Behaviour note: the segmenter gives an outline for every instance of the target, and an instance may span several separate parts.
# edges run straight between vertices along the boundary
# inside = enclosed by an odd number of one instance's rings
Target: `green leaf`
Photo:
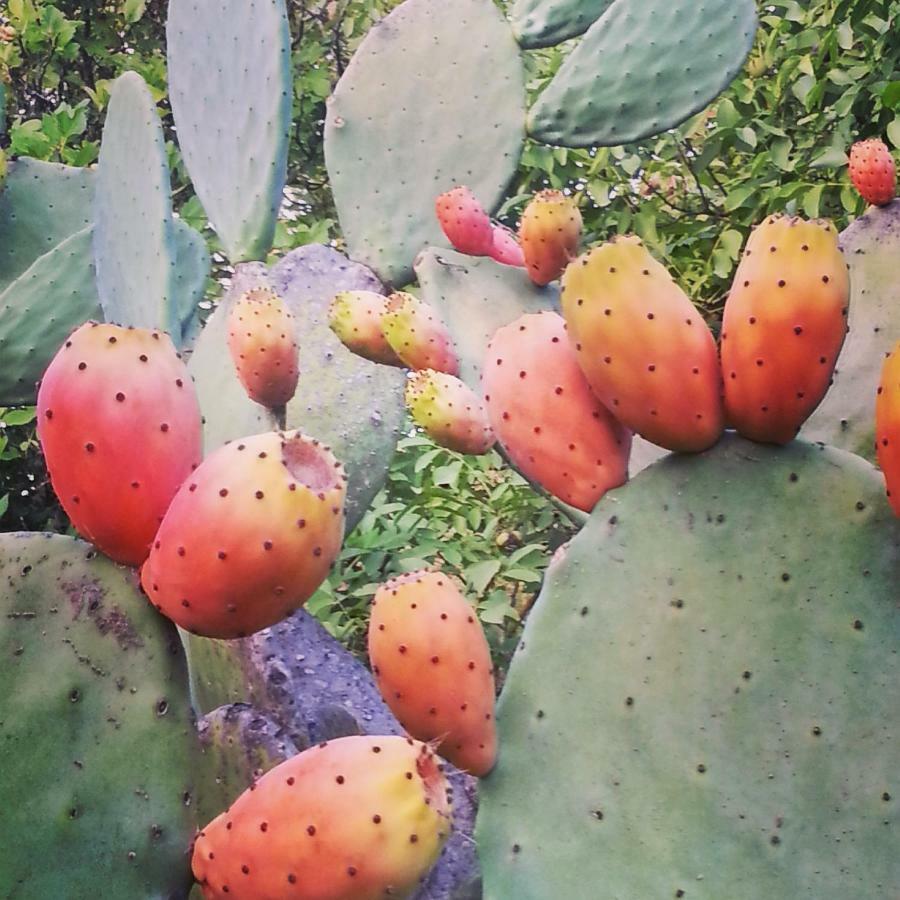
[[[19,426],[27,424],[35,420],[37,410],[33,407],[24,407],[26,408],[15,409],[7,411],[2,417],[2,421],[8,426]]]
[[[471,590],[479,595],[483,594],[490,583],[499,572],[502,566],[501,561],[494,559],[488,559],[480,562],[468,567],[464,570],[464,575],[467,583]]]
[[[885,107],[892,110],[896,108],[900,103],[900,81],[892,81],[884,89],[882,93],[882,102]]]
[[[822,197],[825,187],[822,183],[813,187],[805,193],[803,200],[803,208],[805,213],[808,218],[818,218],[820,211]]]
[[[141,19],[145,10],[146,0],[125,0],[123,8],[123,14],[127,22],[134,23]]]
[[[900,148],[900,116],[898,116],[887,126],[886,133],[889,140],[890,140],[894,147]]]
[[[9,495],[5,493],[0,499],[0,519],[4,516],[8,509],[9,501]]]
[[[717,125],[722,128],[733,128],[742,120],[742,116],[738,111],[734,103],[730,99],[726,98],[719,102],[716,113]]]

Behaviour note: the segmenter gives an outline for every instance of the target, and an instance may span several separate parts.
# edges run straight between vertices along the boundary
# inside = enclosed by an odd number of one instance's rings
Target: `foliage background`
[[[853,140],[878,136],[900,149],[900,0],[775,0],[760,4],[761,29],[746,69],[712,107],[677,130],[632,146],[570,151],[529,143],[500,217],[511,226],[533,192],[548,185],[577,195],[591,243],[615,233],[637,232],[678,277],[715,327],[743,243],[751,227],[771,212],[830,217],[842,228],[865,209],[846,177],[846,153]],[[359,650],[366,605],[377,583],[390,573],[433,563],[463,577],[502,657],[508,650],[552,551],[574,528],[493,455],[474,460],[455,456],[412,434],[401,446],[385,490],[344,548],[340,569],[310,605],[334,633]],[[125,70],[137,70],[153,89],[167,133],[178,214],[200,229],[206,225],[173,141],[171,115],[166,94],[164,0],[10,0],[0,5],[0,79],[4,86],[8,126],[2,141],[7,153],[86,166],[96,161],[110,82]],[[366,30],[400,0],[288,0],[294,55],[294,129],[284,202],[274,255],[305,243],[341,240],[323,162],[322,133],[325,101]],[[65,529],[65,518],[53,501],[34,436],[31,410],[0,410],[0,529]],[[559,67],[567,46],[527,54],[528,90],[537,93]],[[220,281],[229,274],[220,256],[216,273]],[[210,303],[221,289],[211,282]]]

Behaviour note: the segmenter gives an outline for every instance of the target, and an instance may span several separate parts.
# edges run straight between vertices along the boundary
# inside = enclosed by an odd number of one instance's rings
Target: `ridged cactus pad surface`
[[[192,773],[196,739],[188,700],[186,667],[175,629],[155,613],[135,587],[131,575],[95,552],[89,545],[68,537],[33,534],[0,535],[0,744],[3,748],[0,787],[2,797],[0,879],[3,896],[29,898],[87,898],[171,900],[185,896],[191,881],[186,856],[194,831]]]
[[[284,0],[171,0],[168,6],[167,39],[169,87],[179,145],[198,196],[232,263],[264,259],[271,246],[285,182],[293,92],[290,34]]]
[[[662,132],[681,123],[710,103],[737,75],[752,46],[757,24],[754,0],[615,0],[584,36],[530,110],[528,130],[533,137],[547,143],[573,147],[623,144]]]
[[[551,46],[584,33],[612,4],[615,0],[516,0],[509,13],[515,34],[521,46],[527,49]]]
[[[352,257],[374,269],[382,279],[400,288],[411,277],[414,258],[425,246],[444,242],[435,214],[435,198],[457,185],[468,185],[489,213],[499,202],[516,170],[524,141],[525,93],[522,61],[512,31],[492,0],[406,0],[370,30],[342,77],[329,103],[325,136],[325,155],[340,221]]]
[[[498,710],[501,754],[497,768],[483,784],[477,839],[485,876],[485,900],[684,898],[691,900],[756,900],[766,897],[830,900],[891,897],[900,883],[900,856],[896,853],[900,815],[900,610],[896,602],[896,574],[900,556],[900,528],[886,505],[879,475],[866,461],[842,451],[796,442],[779,449],[728,436],[704,455],[669,456],[602,500],[559,564],[552,566],[509,673]],[[547,777],[550,760],[559,776]]]

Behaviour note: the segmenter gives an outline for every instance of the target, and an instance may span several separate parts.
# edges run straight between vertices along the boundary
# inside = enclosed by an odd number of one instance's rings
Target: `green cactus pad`
[[[285,182],[293,95],[290,36],[284,0],[216,0],[169,0],[167,30],[169,91],[180,147],[197,194],[232,263],[264,259],[270,249]]]
[[[554,283],[544,288],[534,286],[523,268],[504,265],[487,258],[477,258],[438,248],[429,248],[417,257],[415,270],[421,286],[423,299],[438,311],[452,336],[460,362],[460,378],[479,394],[482,365],[487,346],[497,329],[513,321],[522,315],[548,309],[558,309],[558,289]]]
[[[101,145],[95,205],[94,247],[97,275],[97,287],[106,321],[146,328],[160,328],[181,337],[175,272],[176,246],[171,199],[171,187],[164,139],[155,104],[142,77],[134,72],[127,72],[114,81]]]
[[[287,406],[287,428],[297,428],[329,445],[345,466],[349,477],[347,507],[348,530],[355,526],[384,481],[403,419],[404,372],[397,368],[375,364],[354,355],[341,344],[328,325],[328,307],[335,294],[344,290],[381,290],[381,285],[370,271],[323,245],[308,245],[289,253],[268,274],[262,265],[241,266],[234,287],[207,322],[190,362],[206,423],[205,440],[207,452],[231,439],[276,428],[277,423],[270,411],[249,400],[236,375],[227,347],[227,321],[232,303],[245,290],[266,282],[283,298],[295,319],[300,346],[300,378],[298,392]]]
[[[498,709],[501,753],[498,767],[484,783],[477,832],[487,900],[565,898],[685,898],[689,900],[888,897],[900,882],[900,740],[900,610],[896,603],[896,575],[900,561],[900,527],[883,500],[881,478],[867,462],[842,451],[797,442],[777,449],[730,436],[702,455],[671,455],[602,500],[560,564],[553,566],[513,661]],[[547,777],[551,759],[563,777]]]
[[[521,46],[526,49],[549,47],[582,34],[611,6],[614,0],[516,0],[509,14],[514,32]]]
[[[201,325],[199,303],[204,297],[211,266],[211,258],[206,242],[201,234],[181,220],[176,219],[174,231],[176,246],[174,293],[177,302],[176,314],[180,324],[181,332],[180,347],[189,346],[199,333]]]
[[[0,535],[0,659],[0,744],[3,748],[0,787],[2,797],[0,879],[4,896],[28,898],[81,898],[100,896],[116,900],[184,898],[191,883],[188,852],[194,829],[191,769],[196,751],[184,662],[175,629],[152,610],[135,586],[132,574],[101,557],[87,544],[68,537],[21,533]]]
[[[0,405],[31,404],[36,400],[36,385],[53,356],[71,332],[88,319],[101,317],[94,278],[91,229],[86,228],[64,240],[47,253],[41,256],[21,275],[0,294]]]
[[[535,103],[528,118],[528,132],[539,141],[566,146],[620,145],[662,132],[676,126],[709,104],[735,78],[752,47],[757,23],[754,0],[617,0],[591,27]]]
[[[325,134],[325,155],[340,222],[351,256],[375,270],[387,282],[400,287],[410,279],[415,256],[428,245],[445,243],[434,212],[437,196],[457,185],[468,185],[488,211],[496,207],[516,170],[524,139],[525,95],[522,61],[510,27],[491,0],[407,0],[371,29],[358,49],[329,102]]]
[[[897,260],[900,255],[900,199],[883,208],[873,207],[841,234],[840,245],[850,268],[851,296],[848,321],[849,333],[837,362],[833,384],[820,406],[804,426],[801,433],[806,440],[823,441],[854,452],[874,462],[874,425],[876,392],[885,356],[900,338],[900,307],[897,302]]]

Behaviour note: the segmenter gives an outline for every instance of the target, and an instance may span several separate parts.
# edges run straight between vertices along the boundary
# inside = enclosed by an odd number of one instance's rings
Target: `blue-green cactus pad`
[[[180,148],[197,194],[231,261],[263,260],[270,249],[285,182],[293,95],[290,36],[284,0],[169,0],[167,29],[169,92]]]
[[[88,544],[68,537],[21,533],[0,535],[0,725],[2,814],[0,818],[0,892],[5,897],[32,900],[101,897],[111,900],[168,900],[185,896],[190,885],[189,848],[194,833],[192,771],[197,749],[188,697],[186,668],[175,628],[154,612],[136,587],[134,574],[97,554]]]
[[[161,328],[180,338],[180,328],[175,267],[177,251],[171,200],[171,186],[164,139],[156,106],[142,77],[134,72],[126,72],[113,83],[99,158],[99,174],[95,199],[94,245],[98,290],[106,321],[146,328]]]
[[[181,346],[189,346],[199,333],[201,325],[199,303],[204,297],[211,266],[210,254],[205,240],[201,234],[181,220],[176,219],[174,233],[176,245],[175,280],[174,284],[177,303],[176,312],[181,328]]]
[[[552,46],[582,34],[607,10],[614,0],[516,0],[511,9],[509,15],[514,32],[521,46],[528,49]]]
[[[757,24],[754,0],[617,0],[591,27],[534,104],[528,118],[528,131],[535,139],[564,146],[619,145],[657,134],[680,124],[710,103],[735,78],[752,47]]]
[[[622,900],[683,897],[687,900],[836,900],[892,897],[900,883],[900,705],[900,615],[896,587],[900,553],[900,526],[884,501],[881,477],[866,461],[842,451],[796,442],[777,449],[730,436],[702,455],[671,455],[604,497],[560,564],[553,566],[527,624],[499,703],[500,764],[483,783],[477,834],[487,900]]]
[[[558,285],[554,283],[542,288],[533,284],[523,268],[504,265],[487,258],[478,258],[439,248],[429,248],[416,259],[415,272],[422,288],[422,298],[437,310],[451,333],[460,361],[460,378],[479,394],[482,365],[488,344],[496,331],[523,315],[544,310],[558,310]]]
[[[435,215],[436,197],[457,185],[468,185],[489,212],[497,206],[516,170],[524,139],[525,93],[522,61],[512,31],[492,0],[407,0],[371,29],[347,68],[329,102],[325,133],[325,154],[337,210],[350,255],[375,270],[386,282],[399,286],[410,279],[415,256],[428,245],[445,243]]]

